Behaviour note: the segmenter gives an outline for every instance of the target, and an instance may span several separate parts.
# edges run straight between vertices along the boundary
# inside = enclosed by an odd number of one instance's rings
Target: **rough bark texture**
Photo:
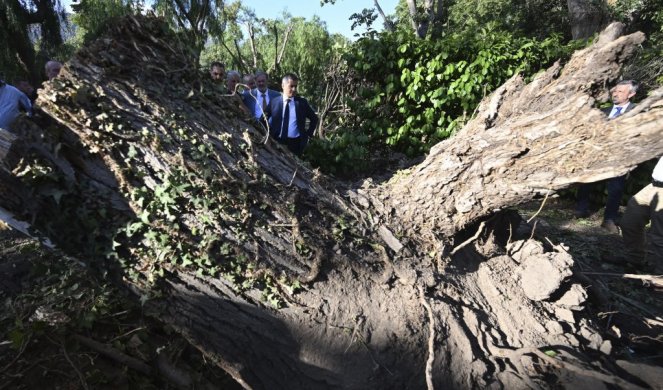
[[[241,118],[233,96],[221,95],[189,69],[185,49],[155,19],[129,19],[67,64],[60,78],[47,85],[38,102],[43,111],[34,121],[22,120],[15,126],[23,141],[14,145],[21,160],[9,158],[16,181],[8,186],[30,188],[36,200],[30,211],[3,189],[10,183],[3,178],[0,194],[2,206],[29,221],[71,253],[88,254],[97,267],[119,273],[124,283],[144,299],[151,314],[167,321],[247,388],[377,388],[423,388],[428,381],[441,388],[502,386],[507,388],[546,387],[552,379],[597,387],[604,383],[628,384],[599,362],[588,362],[609,349],[584,310],[584,289],[570,278],[573,259],[560,246],[547,253],[539,242],[519,239],[515,230],[506,249],[495,235],[484,234],[462,249],[449,250],[452,237],[461,242],[459,230],[500,208],[529,199],[547,189],[560,189],[575,181],[592,180],[623,171],[660,151],[661,103],[641,104],[651,111],[607,124],[592,106],[592,94],[617,77],[620,62],[643,37],[637,34],[591,48],[577,55],[564,70],[557,65],[527,86],[516,77],[485,101],[476,119],[452,141],[441,144],[421,166],[395,176],[393,183],[350,190],[308,168]],[[592,149],[610,147],[614,130],[622,132],[620,150],[645,150],[636,156],[617,155],[609,169],[605,159],[576,157]],[[562,137],[574,125],[598,132],[594,136]],[[551,364],[539,349],[555,349],[567,362]],[[558,277],[535,289],[541,268]],[[497,227],[499,215],[485,225]]]
[[[639,33],[615,39],[614,32],[620,30],[619,25],[611,25],[591,48],[577,52],[563,69],[559,64],[538,75],[527,85],[517,74],[482,102],[475,117],[458,135],[435,146],[425,161],[407,172],[402,172],[379,189],[377,207],[384,208],[382,215],[392,215],[403,235],[411,235],[415,232],[428,236],[450,237],[473,222],[497,210],[552,193],[574,183],[593,182],[623,174],[631,170],[638,164],[663,154],[661,90],[641,103],[636,111],[610,122],[596,106],[597,98],[605,98],[607,89],[619,78],[620,65],[645,38]]]

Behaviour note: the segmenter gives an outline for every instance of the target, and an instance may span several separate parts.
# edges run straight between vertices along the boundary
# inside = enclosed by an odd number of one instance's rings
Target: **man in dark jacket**
[[[308,139],[313,136],[318,123],[318,118],[316,114],[309,104],[307,100],[296,95],[298,83],[298,77],[292,73],[288,73],[282,79],[282,94],[270,101],[269,108],[269,120],[270,136],[288,147],[291,152],[300,157],[308,143]],[[308,118],[308,126],[305,122]]]
[[[626,181],[626,175],[606,180],[607,196],[603,222],[601,227],[612,233],[618,233],[617,221],[619,216],[619,208],[624,190]],[[620,82],[611,89],[611,98],[614,106],[604,109],[603,112],[608,116],[608,120],[612,120],[617,117],[633,109],[635,105],[629,101],[637,93],[638,85],[634,80],[625,80]],[[579,218],[587,217],[591,214],[589,210],[589,197],[593,187],[593,184],[585,184],[579,187],[575,215]]]
[[[256,120],[266,128],[267,126],[267,119],[269,116],[268,108],[272,100],[279,96],[279,92],[268,88],[268,76],[266,72],[262,71],[257,71],[254,76],[254,80],[256,87],[243,93],[242,97],[244,104],[253,115]]]

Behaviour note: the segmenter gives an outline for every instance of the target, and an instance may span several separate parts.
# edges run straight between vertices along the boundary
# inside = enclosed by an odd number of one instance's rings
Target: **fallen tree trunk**
[[[517,76],[485,100],[476,117],[458,136],[437,146],[424,163],[382,185],[351,189],[307,168],[241,117],[231,96],[220,95],[194,71],[185,48],[156,20],[136,17],[117,26],[108,36],[78,54],[40,96],[36,123],[21,119],[16,129],[23,139],[14,148],[12,192],[0,191],[1,205],[28,221],[70,253],[86,256],[95,269],[110,271],[145,301],[150,313],[169,323],[246,388],[421,388],[427,384],[446,387],[546,387],[550,376],[574,379],[586,372],[591,384],[626,382],[587,356],[609,352],[610,343],[603,340],[583,308],[586,292],[570,279],[573,259],[561,246],[548,253],[533,240],[490,246],[489,228],[461,250],[451,251],[468,237],[461,231],[488,217],[486,226],[495,225],[494,211],[579,182],[591,181],[622,172],[663,151],[660,131],[663,118],[659,96],[642,105],[650,111],[608,123],[592,105],[600,87],[617,79],[620,63],[644,37],[639,34],[617,39],[606,38],[575,56],[563,71],[559,64],[526,85]],[[620,149],[611,162],[585,152],[610,149],[620,133]],[[10,195],[27,187],[37,200],[30,209]],[[564,364],[546,365],[535,349],[567,359]]]
[[[597,181],[625,174],[642,162],[663,155],[663,117],[660,106],[663,90],[656,91],[638,107],[636,112],[609,122],[596,106],[596,94],[605,95],[606,86],[614,85],[619,75],[619,64],[625,60],[645,38],[641,33],[618,37],[619,25],[611,25],[592,47],[576,53],[564,68],[559,64],[538,75],[527,85],[518,74],[482,102],[474,119],[467,124],[459,135],[436,145],[423,163],[400,175],[380,189],[378,206],[387,207],[382,214],[393,214],[395,223],[409,236],[415,230],[450,237],[476,220],[497,210],[552,193],[576,183]]]

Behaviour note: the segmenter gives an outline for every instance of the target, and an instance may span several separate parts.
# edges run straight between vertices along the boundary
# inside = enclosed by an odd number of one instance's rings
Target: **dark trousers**
[[[307,144],[307,138],[303,136],[298,136],[300,137],[293,138],[279,139],[279,142],[287,146],[290,151],[297,156],[301,156]]]
[[[619,209],[626,182],[626,175],[605,180],[608,195],[607,197],[604,215],[604,220],[608,220],[617,221],[619,214]],[[576,210],[581,212],[589,210],[590,204],[590,195],[596,183],[588,183],[582,185],[578,188]]]

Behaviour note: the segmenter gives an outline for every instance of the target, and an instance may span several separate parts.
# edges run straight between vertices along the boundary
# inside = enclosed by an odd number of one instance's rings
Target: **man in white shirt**
[[[32,105],[29,98],[22,92],[13,86],[6,84],[1,75],[0,76],[0,128],[3,129],[8,130],[13,121],[17,118],[21,110],[24,110],[30,117],[32,114]]]
[[[618,234],[617,221],[619,217],[619,208],[623,194],[626,182],[626,175],[606,180],[607,196],[603,220],[601,227],[612,233]],[[618,83],[610,90],[613,107],[601,110],[608,116],[608,120],[612,120],[636,107],[630,100],[637,93],[638,85],[634,80],[625,80]],[[594,186],[591,184],[584,184],[578,188],[575,216],[579,218],[584,218],[591,215],[590,209],[590,195]]]
[[[660,158],[652,174],[652,183],[646,186],[630,199],[621,222],[621,226],[624,243],[629,256],[628,260],[635,264],[647,264],[653,267],[657,274],[663,274],[663,158]],[[645,232],[645,228],[648,222],[652,222],[647,236]]]
[[[257,88],[245,92],[242,97],[245,105],[257,121],[263,124],[263,126],[267,126],[267,122],[268,108],[272,99],[279,97],[281,94],[274,90],[268,89],[268,74],[262,71],[256,71],[254,78]]]

